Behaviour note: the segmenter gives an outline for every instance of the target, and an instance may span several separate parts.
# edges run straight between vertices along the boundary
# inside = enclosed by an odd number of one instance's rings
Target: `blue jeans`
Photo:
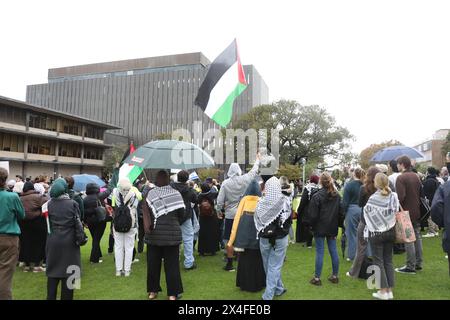
[[[183,245],[183,250],[185,259],[184,262],[184,267],[187,268],[191,268],[193,265],[195,260],[194,259],[193,251],[194,231],[193,225],[191,219],[187,219],[181,226]]]
[[[315,237],[316,245],[316,249],[315,272],[315,277],[320,278],[322,271],[323,265],[324,249],[325,237]],[[336,238],[331,238],[327,237],[327,244],[330,255],[331,256],[332,264],[333,275],[337,276],[339,269],[339,259],[336,244]]]
[[[357,205],[351,204],[346,213],[345,222],[345,226],[346,226],[345,230],[348,246],[347,256],[350,260],[354,260],[356,254],[357,240],[357,230],[361,215],[361,208]]]
[[[266,271],[266,288],[264,293],[262,297],[264,301],[265,300],[272,300],[274,296],[280,295],[285,292],[284,286],[282,282],[281,275],[281,270],[284,263],[286,252],[288,245],[288,235],[281,239],[277,239],[274,247],[270,244],[269,239],[264,238],[260,238],[259,244],[263,262],[265,273]]]

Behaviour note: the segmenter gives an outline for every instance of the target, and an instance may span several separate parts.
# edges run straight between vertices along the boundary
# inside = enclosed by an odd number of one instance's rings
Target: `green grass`
[[[350,268],[350,263],[341,258],[340,265],[340,282],[337,286],[330,283],[325,279],[331,272],[331,262],[327,252],[324,256],[323,287],[316,287],[309,284],[314,271],[314,249],[308,249],[299,244],[289,245],[287,257],[282,273],[283,280],[288,291],[281,299],[333,299],[354,300],[371,299],[371,291],[367,289],[365,281],[350,279],[344,275]],[[81,290],[76,290],[74,299],[122,299],[143,300],[147,299],[146,288],[146,257],[145,253],[138,255],[140,262],[132,265],[132,274],[130,278],[115,277],[115,269],[112,255],[107,255],[107,243],[108,237],[106,233],[102,241],[103,263],[98,265],[91,265],[89,261],[90,243],[82,248],[82,269]],[[447,261],[441,247],[441,237],[437,238],[423,239],[424,249],[424,270],[415,275],[405,275],[396,273],[396,287],[394,291],[395,299],[415,299],[419,300],[434,299],[450,299],[450,281]],[[243,292],[235,286],[236,273],[223,271],[222,254],[211,257],[201,257],[196,255],[198,269],[191,271],[181,271],[184,290],[183,299],[235,299],[244,300],[261,298],[262,292],[256,293]],[[24,273],[19,267],[14,275],[13,292],[14,299],[41,300],[46,299],[46,279],[45,274]],[[403,266],[405,258],[405,254],[394,256],[395,266]],[[162,274],[161,283],[163,291],[157,299],[166,299],[165,292],[165,278]],[[342,254],[339,247],[340,259]]]

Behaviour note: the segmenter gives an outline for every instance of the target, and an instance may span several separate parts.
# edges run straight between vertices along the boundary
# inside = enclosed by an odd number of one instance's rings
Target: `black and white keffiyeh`
[[[265,228],[279,217],[282,225],[290,217],[291,213],[289,209],[290,205],[288,202],[288,198],[282,194],[281,186],[280,181],[275,177],[271,177],[265,184],[264,192],[264,196],[259,200],[254,216],[254,220],[256,229],[258,233]]]
[[[156,187],[150,190],[148,193],[146,200],[153,213],[154,219],[154,226],[158,218],[171,212],[181,208],[185,208],[184,202],[180,192],[168,185],[161,187]]]
[[[391,192],[389,196],[383,196],[380,191],[376,191],[369,199],[363,210],[364,212],[364,217],[366,224],[364,232],[364,238],[369,238],[387,231],[394,227],[396,222],[395,215],[399,208],[399,202],[397,194],[395,192]]]

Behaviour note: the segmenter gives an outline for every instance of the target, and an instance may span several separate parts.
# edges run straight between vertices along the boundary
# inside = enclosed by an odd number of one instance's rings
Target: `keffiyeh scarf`
[[[177,190],[168,185],[169,186],[157,187],[151,189],[148,193],[146,200],[153,213],[154,219],[154,224],[156,227],[156,222],[158,218],[171,212],[181,208],[185,208],[185,204],[181,195]]]
[[[388,196],[383,196],[380,191],[376,191],[369,199],[364,209],[364,217],[366,224],[364,232],[364,238],[370,238],[374,236],[378,235],[389,230],[394,227],[396,222],[395,215],[399,208],[399,202],[397,194],[393,192]]]
[[[258,203],[254,216],[255,226],[258,233],[265,228],[279,217],[280,217],[282,226],[291,215],[289,200],[282,194],[280,181],[276,177],[272,177],[266,182],[264,190],[265,194]]]

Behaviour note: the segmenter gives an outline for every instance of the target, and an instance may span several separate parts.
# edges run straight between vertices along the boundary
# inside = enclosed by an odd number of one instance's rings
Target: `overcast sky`
[[[409,146],[428,137],[438,129],[450,127],[450,1],[381,0],[373,1],[356,0],[272,1],[213,1],[83,1],[25,1],[1,1],[0,95],[25,101],[26,84],[46,83],[48,68],[108,61],[201,51],[212,61],[233,39],[237,37],[242,63],[254,65],[268,84],[271,101],[283,98],[296,100],[304,105],[315,104],[323,106],[357,137],[352,149],[357,152],[370,144],[396,138]]]

